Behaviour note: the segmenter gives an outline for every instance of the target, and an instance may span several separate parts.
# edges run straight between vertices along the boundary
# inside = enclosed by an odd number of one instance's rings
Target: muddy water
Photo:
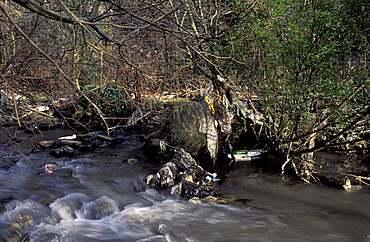
[[[28,154],[25,150],[29,150],[40,139],[52,139],[72,132],[54,130],[42,134],[31,134],[18,141],[24,156],[14,165],[0,170],[0,241],[154,241],[370,241],[370,194],[365,190],[349,193],[339,190],[314,186],[284,186],[279,178],[258,174],[248,174],[243,168],[230,172],[221,189],[222,193],[235,195],[241,198],[254,199],[248,205],[237,202],[222,205],[208,203],[194,204],[186,200],[172,197],[165,193],[145,188],[139,180],[154,169],[143,154],[141,139],[130,133],[116,149],[102,148],[75,158],[54,158],[46,152]],[[72,176],[65,174],[45,174],[42,167],[47,163],[54,163],[62,167],[73,169]],[[6,154],[13,151],[6,143],[1,146],[3,153],[3,163]],[[137,162],[126,162],[133,157]]]

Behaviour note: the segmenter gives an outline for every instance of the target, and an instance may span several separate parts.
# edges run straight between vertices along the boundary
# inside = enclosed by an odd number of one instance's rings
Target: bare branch
[[[96,106],[96,104],[89,99],[76,85],[65,73],[61,68],[57,62],[53,59],[44,51],[32,41],[29,37],[15,22],[10,16],[5,9],[2,3],[0,1],[0,9],[11,23],[24,38],[40,53],[46,58],[56,67],[59,72],[70,85],[74,87],[74,89],[90,103],[94,108],[105,125],[108,133],[109,133],[109,126],[104,119],[104,116],[100,109]]]

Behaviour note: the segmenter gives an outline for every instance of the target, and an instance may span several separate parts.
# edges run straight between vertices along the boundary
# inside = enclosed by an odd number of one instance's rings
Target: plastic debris
[[[34,109],[40,112],[42,112],[50,110],[51,109],[47,106],[37,106],[32,109]]]
[[[72,176],[73,170],[71,168],[67,167],[60,167],[54,164],[46,164],[44,167],[44,172],[47,174],[56,174],[60,176]]]
[[[217,177],[217,173],[212,173],[214,174],[208,174],[206,178],[207,181],[212,182],[216,182],[221,180],[218,178]]]
[[[256,149],[254,150],[236,150],[233,155],[234,155],[235,161],[239,162],[242,161],[250,161],[258,159],[260,159],[264,152],[264,150],[260,149]],[[231,155],[229,155],[229,158],[231,158]]]
[[[71,135],[73,136],[69,136],[59,137],[59,140],[69,140],[76,139],[77,138],[76,134]]]

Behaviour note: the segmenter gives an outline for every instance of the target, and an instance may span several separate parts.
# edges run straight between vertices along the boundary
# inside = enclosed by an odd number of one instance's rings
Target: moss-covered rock
[[[166,162],[171,159],[161,148],[159,144],[163,141],[171,146],[180,147],[191,154],[204,168],[208,169],[213,167],[216,158],[218,137],[214,118],[210,108],[206,101],[202,101],[200,102],[189,102],[179,106],[173,110],[163,122],[159,126],[156,131],[153,132],[146,137],[146,145],[148,153],[151,154],[152,158]]]

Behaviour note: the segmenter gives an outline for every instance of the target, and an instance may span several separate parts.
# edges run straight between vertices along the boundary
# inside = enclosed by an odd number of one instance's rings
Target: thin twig
[[[1,2],[0,3],[0,9],[11,23],[24,38],[40,53],[45,57],[56,67],[59,72],[67,82],[71,84],[74,89],[89,102],[97,112],[100,118],[104,124],[106,128],[108,134],[109,136],[109,126],[105,120],[104,115],[97,105],[79,89],[76,85],[66,74],[61,68],[57,62],[53,59],[43,50],[26,34],[12,18],[8,13]]]

